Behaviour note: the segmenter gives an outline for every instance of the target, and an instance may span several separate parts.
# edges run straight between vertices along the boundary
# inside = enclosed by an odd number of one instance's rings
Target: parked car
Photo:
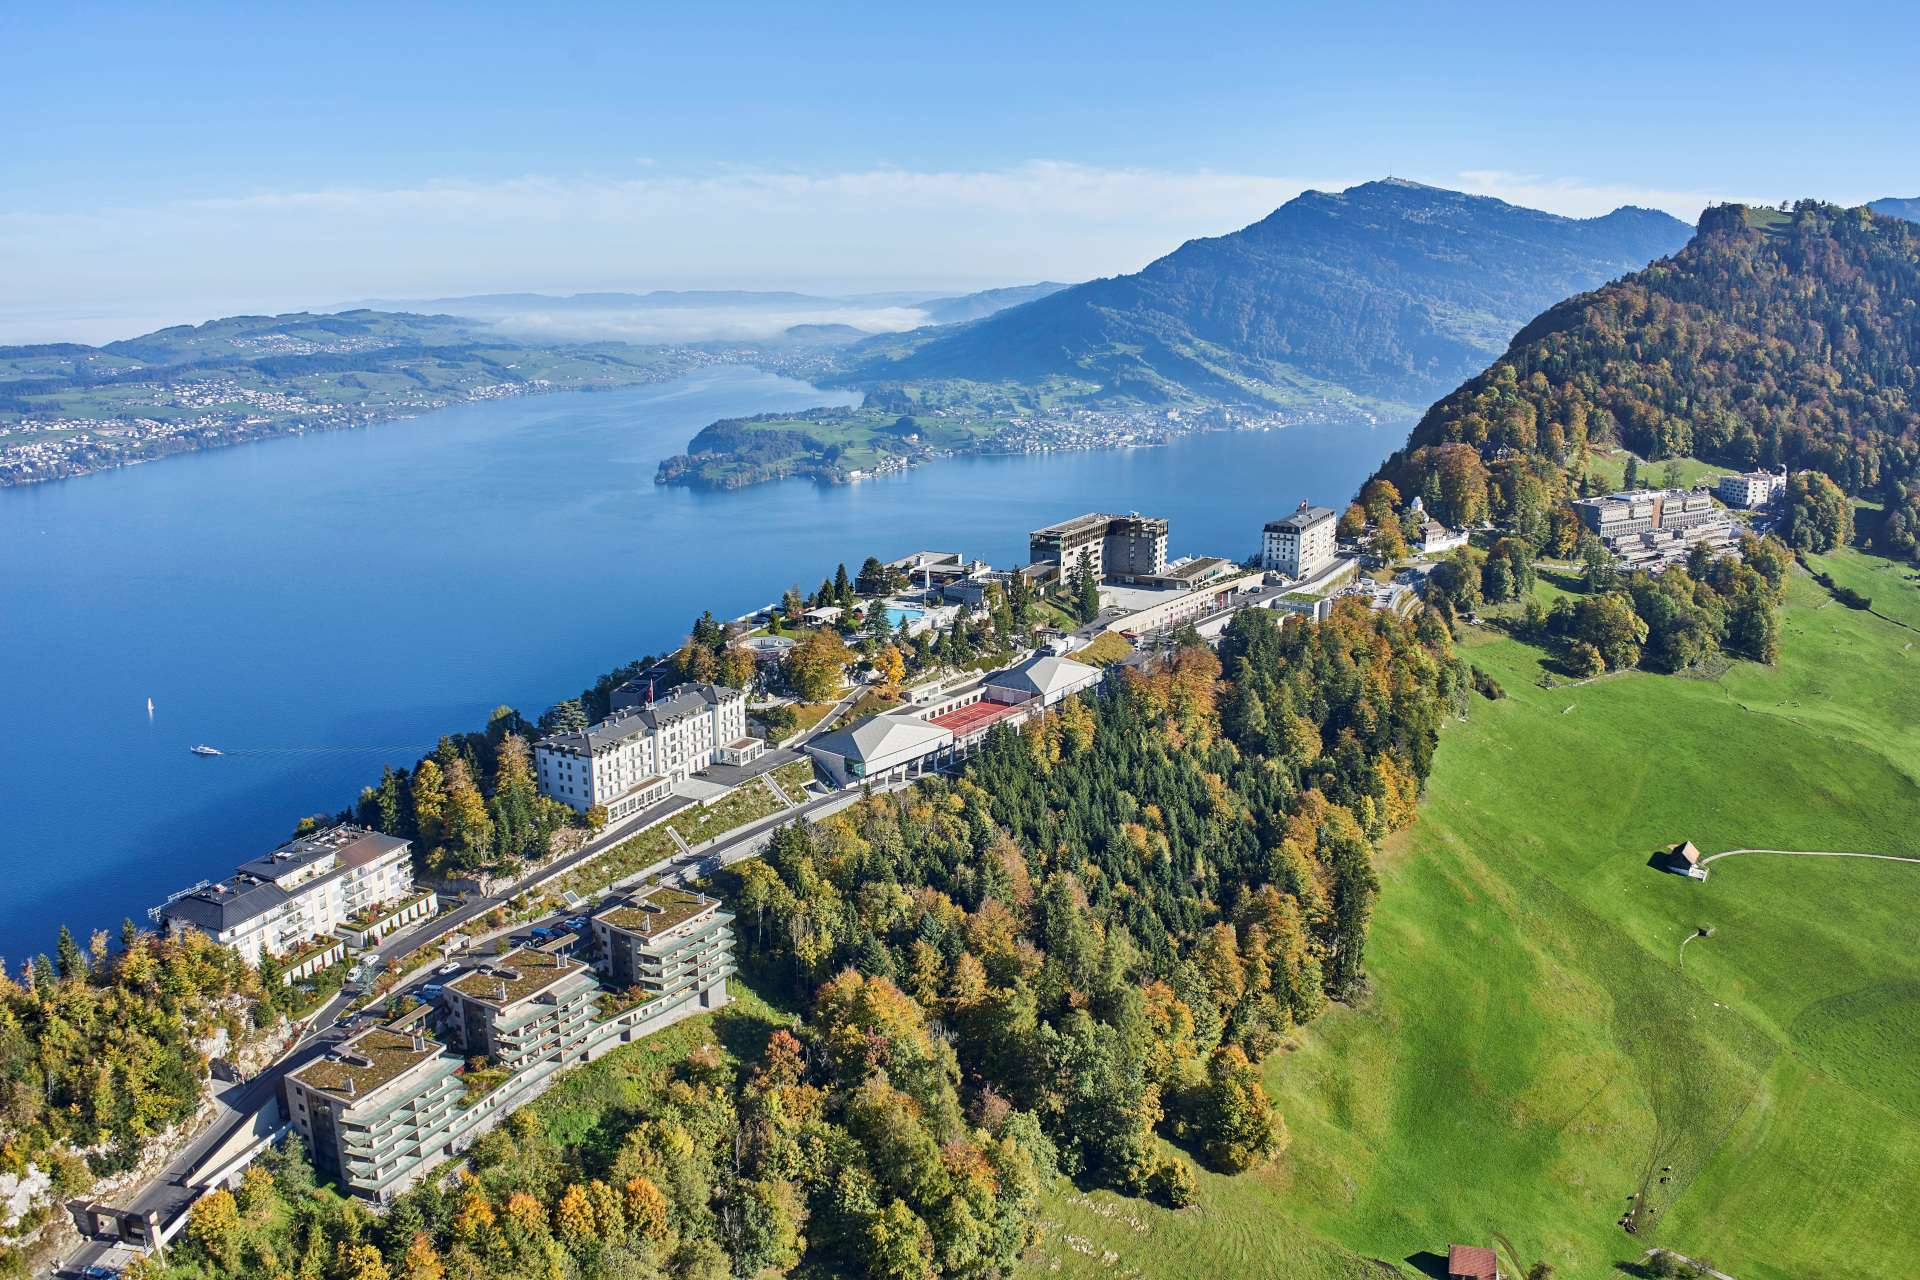
[[[588,917],[584,916],[579,916],[568,920],[564,923],[567,929],[576,931],[585,928],[588,923]]]
[[[554,930],[546,927],[537,927],[531,931],[530,937],[537,940],[548,941],[557,936]]]
[[[424,1003],[436,1000],[442,993],[444,989],[440,983],[428,983],[418,989],[417,998]]]

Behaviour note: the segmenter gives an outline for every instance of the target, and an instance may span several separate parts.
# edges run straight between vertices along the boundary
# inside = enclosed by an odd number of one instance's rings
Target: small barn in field
[[[1673,849],[1669,857],[1669,866],[1672,871],[1697,879],[1704,880],[1708,877],[1708,870],[1701,865],[1702,856],[1700,851],[1689,839]]]
[[[1492,1248],[1456,1245],[1449,1246],[1447,1273],[1449,1280],[1504,1280],[1497,1266],[1497,1256]]]

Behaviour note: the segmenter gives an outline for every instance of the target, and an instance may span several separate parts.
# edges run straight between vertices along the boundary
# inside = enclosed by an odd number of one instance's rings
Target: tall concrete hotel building
[[[1128,582],[1138,576],[1156,576],[1166,572],[1169,520],[1140,517],[1137,513],[1125,515],[1090,513],[1030,533],[1030,559],[1036,563],[1048,561],[1058,564],[1062,578],[1068,578],[1078,568],[1083,551],[1088,557],[1094,579]]]

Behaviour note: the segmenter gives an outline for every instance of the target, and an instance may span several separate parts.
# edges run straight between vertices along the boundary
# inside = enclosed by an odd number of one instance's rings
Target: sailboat
[[[147,709],[151,718],[154,711],[153,701],[150,697],[147,701]]]

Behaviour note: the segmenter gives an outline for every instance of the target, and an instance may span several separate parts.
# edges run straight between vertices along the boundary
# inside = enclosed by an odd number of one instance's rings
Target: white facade
[[[1754,472],[1720,477],[1717,486],[1717,495],[1728,506],[1751,509],[1763,508],[1786,489],[1785,473]]]
[[[746,697],[741,691],[711,684],[678,687],[663,699],[639,708],[620,710],[589,730],[551,735],[533,748],[538,792],[582,812],[596,805],[605,806],[612,821],[659,802],[691,774],[726,759],[724,754],[748,737],[746,722]]]
[[[1452,549],[1467,545],[1470,536],[1463,530],[1451,530],[1435,521],[1426,521],[1421,527],[1421,549],[1429,554]]]
[[[332,939],[355,915],[414,896],[410,842],[358,827],[340,826],[292,842],[263,857],[239,866],[231,879],[175,898],[154,913],[172,930],[196,928],[253,963],[263,949],[278,957],[296,951],[315,939]],[[298,977],[338,956],[337,947],[322,947],[287,976]],[[417,903],[402,914],[416,917],[433,914],[436,904],[429,893],[422,911]]]
[[[1263,569],[1278,572],[1292,578],[1305,578],[1332,563],[1336,554],[1336,516],[1329,508],[1309,507],[1304,501],[1293,515],[1267,523],[1264,527],[1261,564]]]

